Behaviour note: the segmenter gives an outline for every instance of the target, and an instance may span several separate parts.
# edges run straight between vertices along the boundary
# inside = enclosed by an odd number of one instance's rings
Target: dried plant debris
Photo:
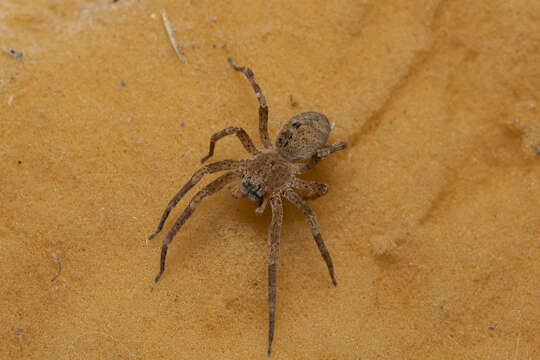
[[[51,280],[51,282],[53,282],[60,276],[61,272],[61,263],[59,257],[57,255],[53,255],[53,258],[57,265],[57,273],[55,275]]]
[[[183,52],[183,47],[176,40],[174,34],[175,34],[175,30],[173,30],[167,16],[166,11],[162,8],[161,13],[164,25],[169,37],[172,46],[180,61],[185,64],[186,62],[185,56]]]
[[[23,53],[23,52],[15,50],[15,49],[4,46],[2,46],[2,50],[14,58],[23,62],[24,62]]]
[[[289,97],[290,104],[292,107],[296,107],[298,106],[298,102],[294,99],[293,94],[290,94]]]

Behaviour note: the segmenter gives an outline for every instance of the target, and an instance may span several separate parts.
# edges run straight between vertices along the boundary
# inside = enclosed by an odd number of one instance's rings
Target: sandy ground
[[[0,290],[0,359],[265,359],[267,338],[266,268],[268,212],[257,218],[250,200],[234,200],[226,190],[203,203],[170,246],[166,273],[157,285],[152,282],[158,267],[161,236],[147,246],[146,239],[155,228],[167,202],[199,166],[211,134],[229,125],[243,126],[258,143],[257,103],[246,80],[226,63],[227,56],[252,67],[270,103],[270,134],[275,134],[283,121],[299,111],[318,110],[336,124],[330,140],[348,139],[349,148],[328,158],[306,177],[329,183],[330,193],[312,203],[336,267],[339,286],[334,289],[304,219],[289,203],[285,207],[278,285],[277,324],[272,359],[540,359],[540,12],[540,2],[531,0],[497,1],[252,1],[248,2],[178,1],[1,0],[0,5],[0,46],[22,52],[22,59],[0,52],[0,268],[3,280]],[[215,160],[247,156],[236,139],[230,137],[218,143]],[[163,25],[160,10],[165,9],[185,54],[185,65],[176,57]],[[165,226],[169,228],[188,200],[183,200]]]

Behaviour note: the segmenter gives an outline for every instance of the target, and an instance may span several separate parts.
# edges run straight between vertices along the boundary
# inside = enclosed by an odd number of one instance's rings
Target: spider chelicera
[[[261,215],[269,201],[272,211],[272,218],[269,230],[270,253],[268,259],[268,292],[269,314],[268,353],[270,357],[274,331],[276,296],[277,265],[278,261],[280,236],[283,214],[281,196],[285,197],[301,211],[309,223],[314,239],[327,266],[333,284],[337,285],[331,258],[322,238],[316,215],[306,202],[326,194],[328,188],[326,184],[299,179],[296,175],[302,174],[313,168],[321,159],[336,151],[344,149],[347,145],[344,140],[325,146],[331,130],[331,126],[326,116],[317,112],[304,112],[296,115],[287,121],[278,134],[275,145],[273,145],[268,134],[268,108],[266,100],[250,68],[238,66],[228,57],[229,62],[234,70],[243,72],[253,88],[259,103],[259,131],[263,146],[262,150],[257,149],[248,134],[240,127],[228,127],[214,134],[210,140],[209,152],[200,162],[204,162],[213,156],[215,143],[225,136],[235,134],[252,157],[242,160],[224,160],[208,164],[196,171],[191,178],[170,201],[163,214],[157,230],[149,237],[149,241],[160,232],[171,210],[188,191],[201,180],[204,175],[226,170],[230,170],[202,188],[191,200],[163,240],[159,272],[155,279],[157,283],[165,270],[165,261],[169,243],[205,197],[212,195],[230,183],[235,183],[231,194],[238,199],[246,196],[258,205],[255,212]],[[302,196],[292,189],[301,190]]]

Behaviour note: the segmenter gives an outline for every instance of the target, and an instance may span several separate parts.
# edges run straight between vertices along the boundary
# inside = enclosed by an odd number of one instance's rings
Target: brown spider
[[[270,356],[274,332],[277,268],[281,227],[283,214],[281,195],[295,205],[308,220],[315,241],[328,268],[332,282],[337,286],[332,261],[323,241],[316,216],[305,200],[312,200],[327,193],[327,184],[299,179],[296,175],[304,173],[311,169],[323,158],[336,151],[344,149],[348,144],[344,141],[325,146],[331,130],[330,123],[325,115],[315,112],[306,112],[295,115],[279,131],[275,146],[271,142],[267,129],[268,115],[268,108],[266,100],[250,68],[237,66],[232,59],[227,58],[234,70],[243,72],[251,84],[259,103],[259,130],[264,149],[258,150],[247,133],[241,127],[229,127],[216,133],[211,137],[208,155],[201,159],[203,163],[213,155],[216,141],[228,135],[235,134],[248,152],[252,155],[248,160],[225,160],[212,163],[200,168],[169,203],[163,214],[157,229],[148,239],[152,240],[161,230],[170,212],[184,195],[207,174],[225,170],[231,170],[201,189],[191,200],[163,241],[161,254],[160,271],[154,282],[158,282],[164,271],[168,246],[173,238],[204,198],[215,193],[233,181],[239,182],[233,187],[232,194],[237,199],[247,196],[259,205],[254,212],[262,214],[269,199],[272,210],[272,219],[269,230],[270,253],[268,260],[268,292],[269,316],[268,356]],[[292,188],[303,191],[306,195],[300,196]]]

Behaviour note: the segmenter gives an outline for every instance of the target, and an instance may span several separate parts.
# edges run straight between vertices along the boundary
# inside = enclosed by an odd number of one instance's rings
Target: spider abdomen
[[[304,112],[294,116],[286,122],[278,134],[276,140],[276,147],[281,155],[291,161],[307,159],[311,157],[316,151],[325,145],[328,139],[331,129],[330,123],[325,115],[317,112]]]

